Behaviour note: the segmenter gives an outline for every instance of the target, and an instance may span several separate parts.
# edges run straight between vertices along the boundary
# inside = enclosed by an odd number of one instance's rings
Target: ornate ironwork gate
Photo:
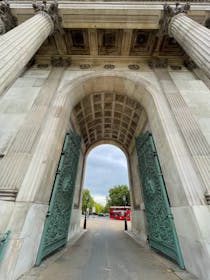
[[[36,265],[39,265],[42,259],[46,256],[60,247],[66,244],[68,236],[69,225],[74,193],[78,164],[79,159],[80,143],[80,137],[71,131],[70,133],[67,133],[65,138],[63,148],[57,170],[52,193],[43,231],[40,245],[36,261]]]
[[[139,173],[142,185],[142,191],[144,200],[145,208],[145,213],[147,222],[148,240],[151,247],[163,253],[173,259],[178,263],[181,268],[184,268],[184,265],[180,249],[175,227],[164,182],[154,142],[151,133],[147,132],[145,134],[141,135],[136,138],[136,145],[138,160]]]

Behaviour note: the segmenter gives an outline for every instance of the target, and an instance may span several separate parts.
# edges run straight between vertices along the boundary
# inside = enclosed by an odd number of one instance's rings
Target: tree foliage
[[[105,207],[101,204],[96,202],[94,202],[95,211],[97,214],[103,212],[104,208]]]
[[[118,186],[113,186],[113,187],[109,189],[109,195],[107,198],[107,202],[105,207],[99,203],[95,202],[88,189],[83,189],[82,196],[82,213],[85,213],[86,208],[89,208],[89,212],[91,215],[92,211],[92,208],[95,207],[95,212],[98,213],[105,212],[103,213],[108,213],[109,211],[110,206],[123,206],[125,205],[125,201],[124,203],[123,198],[124,194],[126,197],[126,205],[130,205],[130,193],[127,185],[116,185]]]
[[[82,194],[82,213],[85,213],[86,208],[89,208],[89,213],[93,212],[92,211],[92,207],[94,206],[94,201],[91,195],[89,190],[87,189],[83,189]]]
[[[126,205],[130,205],[130,193],[127,185],[116,185],[118,186],[114,186],[110,189],[109,190],[109,195],[107,203],[105,207],[104,211],[108,212],[110,206],[123,206],[125,205],[125,201],[124,203],[123,198],[124,194],[126,197]]]

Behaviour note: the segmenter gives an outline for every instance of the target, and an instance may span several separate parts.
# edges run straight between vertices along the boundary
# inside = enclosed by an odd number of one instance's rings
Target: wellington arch
[[[81,198],[86,160],[90,150],[101,144],[113,144],[121,149],[127,157],[132,210],[131,227],[143,246],[150,246],[176,262],[181,269],[185,269],[202,280],[210,280],[210,110],[210,57],[209,28],[210,6],[208,2],[195,0],[189,5],[176,5],[172,0],[168,6],[160,1],[126,2],[70,1],[46,4],[34,3],[32,8],[30,1],[0,2],[0,173],[0,232],[4,237],[0,236],[0,280],[15,280],[36,265],[40,265],[43,259],[80,234]]]

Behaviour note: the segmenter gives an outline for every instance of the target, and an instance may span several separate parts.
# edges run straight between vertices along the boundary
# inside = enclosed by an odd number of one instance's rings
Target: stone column
[[[210,30],[186,16],[186,12],[190,8],[188,4],[179,7],[177,3],[176,8],[172,8],[168,5],[165,5],[164,8],[165,15],[168,22],[168,31],[169,35],[175,38],[175,39],[185,51],[197,65],[198,67],[202,69],[207,76],[210,77]]]
[[[30,60],[36,52],[47,37],[53,32],[54,28],[54,22],[51,16],[44,11],[40,11],[34,16],[5,34],[1,36],[0,43],[0,94],[18,77],[23,70],[25,66]]]

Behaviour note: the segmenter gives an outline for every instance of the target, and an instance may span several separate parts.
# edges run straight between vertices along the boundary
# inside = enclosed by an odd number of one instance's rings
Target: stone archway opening
[[[107,204],[109,197],[109,190],[114,187],[118,187],[119,191],[125,190],[127,194],[126,187],[129,191],[130,188],[129,183],[128,161],[126,156],[124,152],[115,145],[109,144],[100,144],[95,147],[87,154],[85,167],[83,189],[88,189],[94,201],[104,207],[103,212],[109,213],[109,209]],[[123,198],[122,200],[123,193],[121,197],[117,196],[117,199],[111,201],[116,203],[114,205],[119,205],[119,201],[121,201],[120,207],[124,205]],[[89,210],[90,213],[97,213],[102,212],[102,208],[99,212],[100,207],[96,208],[93,204]],[[83,199],[83,205],[82,209],[84,214],[85,208],[85,202]],[[130,197],[126,201],[126,205],[130,205]],[[119,214],[123,214],[120,211]]]
[[[141,225],[141,231],[144,236],[149,236],[150,240],[150,245],[177,261],[182,268],[183,262],[176,233],[175,227],[172,221],[166,224],[164,219],[168,219],[169,203],[167,197],[167,191],[163,182],[159,182],[161,171],[157,157],[155,164],[150,162],[157,153],[156,149],[152,150],[154,145],[148,142],[145,147],[151,150],[149,153],[145,152],[147,158],[142,175],[139,167],[145,159],[144,154],[138,153],[136,147],[136,140],[141,133],[143,136],[146,131],[150,142],[153,141],[152,134],[154,132],[162,142],[164,137],[160,132],[164,123],[161,119],[161,110],[159,107],[161,102],[162,96],[158,96],[158,92],[154,92],[151,85],[144,81],[144,87],[137,79],[134,83],[129,79],[118,76],[97,76],[93,79],[87,79],[86,83],[77,86],[78,96],[74,98],[70,95],[72,110],[70,118],[72,127],[76,129],[82,139],[82,143],[85,163],[87,157],[88,151],[100,143],[113,143],[124,151],[128,160],[132,210],[133,209],[142,214],[141,218],[144,222]],[[146,215],[147,221],[145,226],[145,212],[150,213],[150,198],[155,202],[155,196],[161,193],[162,197],[159,201],[154,203],[151,216]],[[132,221],[135,229],[138,222],[139,216],[134,213]],[[163,235],[173,235],[172,239],[168,238],[164,240]],[[145,208],[140,204],[144,204],[145,198],[149,194]],[[150,164],[155,170],[149,172]],[[164,212],[157,215],[159,209]],[[152,240],[152,234],[156,241]],[[165,106],[163,99],[162,106]],[[152,222],[154,217],[155,223]],[[166,147],[162,147],[163,151]],[[162,216],[160,220],[158,216]],[[162,229],[166,227],[165,231]],[[161,243],[160,247],[158,243]]]
[[[176,211],[177,207],[181,205],[186,198],[185,187],[182,182],[182,173],[179,168],[184,166],[180,161],[176,161],[177,157],[177,152],[173,153],[176,148],[171,140],[172,135],[171,127],[175,132],[176,126],[163,93],[160,88],[156,87],[140,76],[139,77],[123,73],[111,73],[107,75],[104,73],[91,73],[74,79],[74,81],[69,83],[65,83],[63,88],[59,90],[57,98],[54,103],[58,110],[56,111],[59,116],[61,104],[64,109],[62,112],[63,121],[61,125],[64,132],[68,131],[77,132],[81,137],[81,144],[79,165],[75,187],[75,192],[73,201],[69,235],[76,231],[80,215],[81,193],[85,162],[89,151],[98,144],[106,143],[110,143],[114,144],[123,150],[128,158],[128,162],[131,196],[131,203],[133,211],[132,221],[134,230],[138,230],[145,243],[147,238],[147,232],[143,218],[147,211],[143,201],[142,190],[146,181],[146,186],[150,187],[145,191],[149,198],[153,196],[153,201],[156,201],[155,197],[156,193],[155,189],[156,179],[148,178],[147,174],[151,174],[154,172],[147,172],[147,163],[145,164],[146,170],[145,174],[139,179],[139,159],[142,155],[137,153],[136,144],[136,138],[142,132],[146,136],[146,140],[150,139],[148,143],[150,147],[150,151],[147,155],[148,159],[153,159],[154,155],[161,155],[154,164],[156,169],[157,162],[161,164],[163,170],[156,170],[157,177],[163,174],[170,203],[167,209],[173,206],[173,211]],[[156,232],[159,239],[159,233],[164,242],[165,233],[161,230],[166,227],[156,220]],[[169,216],[167,210],[165,213],[168,218],[172,217],[171,212]],[[183,149],[181,141],[178,149]],[[156,208],[153,206],[153,213],[156,213]],[[167,237],[173,236],[170,231]],[[154,141],[151,148],[151,139]],[[158,150],[154,150],[154,144]],[[175,194],[179,191],[179,197]],[[185,168],[190,167],[187,164]],[[173,174],[170,172],[173,168]],[[178,244],[177,240],[174,244]],[[146,131],[150,133],[145,134]],[[151,220],[154,218],[150,216]]]
[[[137,100],[124,93],[115,91],[105,90],[86,94],[74,107],[70,117],[72,125],[76,129],[82,140],[82,147],[84,155],[83,171],[81,175],[83,184],[81,185],[80,190],[77,194],[79,202],[76,204],[81,206],[81,199],[82,187],[85,186],[84,181],[87,159],[90,152],[96,147],[103,144],[110,144],[121,149],[126,158],[127,164],[127,170],[125,171],[128,175],[131,204],[134,200],[134,191],[138,193],[135,198],[139,203],[141,198],[140,189],[136,191],[131,187],[132,181],[130,158],[130,155],[135,148],[135,138],[144,128],[148,122],[147,115],[144,109]]]

